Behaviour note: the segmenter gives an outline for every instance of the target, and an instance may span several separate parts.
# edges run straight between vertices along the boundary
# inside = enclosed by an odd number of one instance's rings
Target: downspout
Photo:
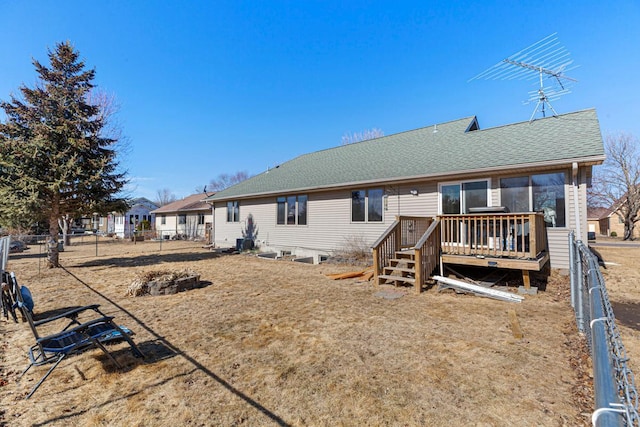
[[[572,162],[572,181],[574,204],[575,225],[576,231],[576,239],[582,242],[582,232],[580,220],[580,205],[578,197],[578,172],[579,170],[577,162]]]
[[[213,246],[211,247],[215,247],[215,228],[216,230],[215,223],[215,202],[211,202],[212,219],[211,238],[211,243]]]

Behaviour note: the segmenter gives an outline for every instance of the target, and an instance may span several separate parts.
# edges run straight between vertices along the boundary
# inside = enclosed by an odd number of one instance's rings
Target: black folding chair
[[[20,376],[20,380],[32,366],[39,366],[52,363],[51,367],[37,383],[25,398],[29,399],[54,370],[67,356],[77,354],[93,348],[100,348],[118,369],[120,366],[111,353],[106,349],[105,344],[116,341],[125,340],[129,345],[134,355],[143,358],[144,356],[130,337],[131,331],[113,322],[114,317],[105,315],[100,310],[98,305],[92,305],[79,307],[45,319],[34,321],[32,312],[33,304],[29,301],[31,297],[29,292],[18,284],[13,272],[9,276],[11,292],[17,300],[16,306],[21,310],[28,322],[36,340],[36,344],[30,347],[28,354],[30,363]],[[66,319],[68,324],[59,332],[40,337],[37,327]],[[87,321],[80,321],[80,314],[91,311],[97,317]]]

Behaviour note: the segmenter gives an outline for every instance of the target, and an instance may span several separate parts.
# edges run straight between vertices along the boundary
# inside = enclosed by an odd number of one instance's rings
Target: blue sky
[[[485,69],[554,32],[579,67],[569,74],[578,80],[571,93],[552,103],[558,113],[596,107],[604,135],[622,130],[640,136],[640,1],[605,1],[528,2],[504,1],[179,1],[0,1],[0,99],[5,100],[23,84],[33,86],[36,77],[31,58],[47,63],[47,50],[60,41],[71,40],[88,66],[97,70],[96,85],[115,96],[120,106],[118,120],[130,148],[120,159],[131,180],[129,195],[155,198],[158,190],[167,188],[179,198],[194,193],[222,173],[258,173],[301,154],[340,145],[342,134],[373,128],[382,129],[386,135],[475,115],[483,128],[528,120],[535,105],[522,105],[537,84],[527,81],[467,81]]]

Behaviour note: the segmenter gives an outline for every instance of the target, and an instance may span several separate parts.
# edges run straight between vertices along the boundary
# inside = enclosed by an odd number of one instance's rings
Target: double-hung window
[[[228,201],[227,204],[227,222],[239,222],[239,202],[237,201]]]
[[[292,195],[284,197],[277,197],[277,225],[307,225],[307,205],[308,197],[305,195]]]
[[[354,190],[351,194],[351,210],[352,222],[383,222],[383,199],[384,191],[381,189],[367,189],[365,190]]]
[[[187,218],[186,214],[181,214],[179,215],[178,216],[178,223],[179,225],[183,225],[186,224],[186,218]]]

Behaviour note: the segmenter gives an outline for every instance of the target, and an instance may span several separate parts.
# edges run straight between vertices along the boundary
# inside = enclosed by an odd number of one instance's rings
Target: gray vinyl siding
[[[437,181],[423,181],[410,184],[379,186],[362,186],[322,192],[295,194],[307,196],[307,225],[277,225],[277,196],[240,200],[240,223],[226,223],[226,202],[216,202],[215,207],[214,231],[216,244],[234,246],[237,239],[242,237],[242,229],[245,225],[247,216],[252,213],[258,232],[258,244],[263,247],[274,248],[295,252],[314,251],[324,251],[329,253],[343,248],[353,241],[357,241],[369,246],[391,225],[397,216],[419,216],[432,217],[439,214],[438,202],[439,198]],[[560,169],[565,173],[566,227],[558,228],[548,228],[548,241],[552,268],[568,268],[568,233],[575,228],[574,194],[571,185],[572,177],[570,168]],[[383,222],[351,222],[351,191],[383,187],[387,200],[383,200]],[[585,234],[587,229],[586,214],[586,191],[588,170],[581,168],[579,175],[579,198],[582,228]],[[489,199],[492,206],[501,206],[500,178],[518,176],[513,174],[495,174],[490,176],[482,176],[477,179],[490,179],[490,194]],[[519,175],[527,175],[559,171],[559,169],[526,170]],[[416,189],[417,195],[410,194]]]
[[[247,216],[252,213],[258,232],[257,240],[261,246],[276,247],[285,250],[316,250],[329,252],[346,246],[348,240],[356,239],[370,245],[382,234],[395,219],[394,212],[384,211],[383,222],[360,223],[351,221],[351,189],[325,193],[317,193],[307,194],[307,225],[277,225],[277,197],[268,197],[259,199],[243,200],[240,204],[240,223],[226,223],[226,203],[216,203],[215,216],[215,239],[217,244],[234,246],[237,239],[242,237],[242,229],[245,225]]]
[[[341,249],[351,241],[355,240],[371,246],[399,215],[412,216],[436,216],[438,212],[437,182],[424,182],[411,185],[389,186],[367,186],[308,194],[307,209],[307,225],[277,225],[277,196],[243,200],[240,201],[240,222],[230,224],[226,220],[226,203],[215,203],[215,240],[218,245],[235,246],[236,239],[242,238],[242,229],[245,225],[247,216],[252,213],[258,232],[257,242],[262,246],[277,248],[284,250],[316,250],[329,252]],[[383,188],[386,194],[386,203],[383,198],[383,222],[351,222],[351,191],[356,190]],[[418,196],[410,194],[413,189],[418,190]]]

